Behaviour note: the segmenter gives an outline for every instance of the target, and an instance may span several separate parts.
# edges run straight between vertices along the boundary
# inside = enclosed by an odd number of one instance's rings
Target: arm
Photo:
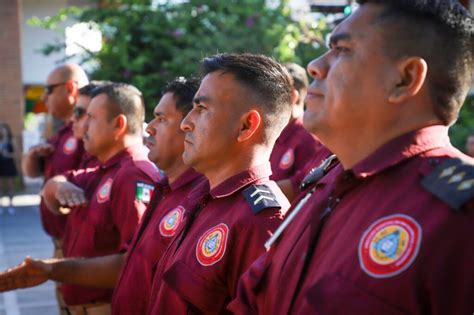
[[[85,204],[87,201],[85,197],[83,189],[79,187],[68,181],[65,176],[61,175],[57,175],[46,182],[45,186],[43,187],[42,194],[46,205],[50,211],[56,214],[63,214],[61,211],[62,206],[69,207],[76,207]]]
[[[103,288],[114,288],[125,259],[125,254],[120,253],[112,255],[100,257],[84,259],[79,258],[63,259],[34,260],[28,257],[19,265],[4,272],[0,273],[0,292],[36,286],[41,284],[48,280],[52,280],[60,282],[85,286]]]
[[[21,166],[22,166],[22,170],[24,174],[30,177],[37,177],[43,175],[43,158],[49,157],[54,151],[54,147],[50,144],[40,144],[35,146],[34,146],[23,156]]]

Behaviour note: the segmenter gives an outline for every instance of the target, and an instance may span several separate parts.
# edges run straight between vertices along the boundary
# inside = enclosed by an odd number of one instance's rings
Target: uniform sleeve
[[[472,229],[474,221],[474,211],[470,211],[453,214],[448,219],[443,219],[440,228],[429,229],[429,227],[424,228],[426,233],[433,232],[426,237],[430,239],[425,244],[425,251],[426,253],[424,265],[430,267],[425,269],[426,284],[428,292],[430,296],[430,306],[432,314],[472,314],[474,310],[474,287],[473,283],[474,275],[474,251],[472,241]]]
[[[267,270],[270,259],[270,253],[266,252],[257,258],[242,276],[239,281],[235,298],[226,308],[234,314],[240,314],[244,315],[253,314],[258,314],[259,312],[258,306],[264,303],[263,301],[259,301],[258,293],[258,289],[264,286],[264,280],[265,271]]]
[[[279,216],[275,214],[277,210],[269,208],[263,211],[253,217],[251,221],[247,220],[241,224],[236,228],[232,237],[234,239],[234,243],[231,249],[228,257],[230,257],[228,270],[229,270],[227,282],[229,285],[231,297],[235,299],[238,282],[241,276],[259,256],[266,252],[264,244],[269,238],[274,230],[278,227],[282,220]]]
[[[135,168],[129,168],[124,172],[117,176],[114,182],[111,193],[118,197],[112,199],[111,207],[114,224],[118,230],[120,235],[120,247],[125,249],[130,242],[138,225],[139,220],[145,211],[147,206],[147,204],[137,198],[136,195],[137,183],[143,183],[152,186],[154,185],[153,181],[143,172]]]

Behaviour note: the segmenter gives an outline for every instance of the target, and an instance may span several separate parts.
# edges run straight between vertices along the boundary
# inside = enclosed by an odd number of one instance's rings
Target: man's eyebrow
[[[164,116],[163,112],[159,111],[156,111],[153,113],[155,117],[157,117]]]
[[[337,44],[337,42],[341,41],[342,40],[349,40],[352,38],[350,34],[348,33],[336,33],[338,34],[333,34],[329,36],[329,38],[327,42],[327,46],[330,48]]]
[[[206,102],[210,100],[210,98],[206,96],[197,96],[193,99],[193,103],[196,104],[200,104],[202,102]]]

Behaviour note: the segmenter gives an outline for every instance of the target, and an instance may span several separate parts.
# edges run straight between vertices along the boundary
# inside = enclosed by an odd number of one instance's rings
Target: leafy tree
[[[273,6],[268,6],[266,0],[233,0],[221,1],[215,0],[197,1],[163,2],[153,5],[150,0],[108,0],[99,8],[70,8],[61,10],[55,17],[42,20],[32,19],[33,24],[52,29],[60,30],[60,22],[71,17],[79,22],[93,22],[103,34],[103,46],[100,52],[86,54],[84,61],[99,65],[91,76],[95,79],[104,79],[131,83],[143,91],[148,107],[152,108],[158,100],[160,92],[166,82],[178,76],[188,76],[196,73],[198,64],[203,57],[224,52],[245,52],[260,53],[271,56],[282,62],[294,61],[306,63],[308,58],[300,59],[296,52],[313,51],[313,56],[319,52],[306,40],[305,47],[298,45],[309,34],[313,37],[323,33],[318,29],[302,28],[304,22],[296,22],[291,19],[288,1],[279,1]],[[65,49],[62,43],[51,43],[42,50],[46,54]]]

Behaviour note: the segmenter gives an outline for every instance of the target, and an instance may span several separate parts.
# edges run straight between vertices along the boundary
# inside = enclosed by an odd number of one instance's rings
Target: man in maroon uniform
[[[206,175],[212,190],[195,198],[195,192],[201,192],[200,187],[191,193],[182,224],[170,245],[158,263],[148,313],[153,314],[216,314],[224,312],[227,304],[235,295],[237,282],[241,274],[255,258],[264,252],[264,242],[279,224],[289,205],[283,194],[274,181],[268,180],[271,173],[269,158],[274,142],[289,119],[290,83],[288,74],[282,66],[268,57],[248,54],[225,54],[203,59],[204,78],[194,100],[194,108],[182,122],[182,129],[186,132],[183,158],[185,163]]]
[[[34,146],[26,153],[22,160],[22,167],[24,174],[30,177],[37,177],[43,175],[45,182],[50,178],[65,171],[77,168],[81,160],[84,151],[82,141],[78,141],[73,135],[71,127],[72,125],[70,120],[73,113],[73,109],[78,97],[78,90],[87,84],[88,80],[86,75],[82,68],[74,64],[65,64],[54,69],[47,77],[45,92],[43,94],[42,99],[45,103],[50,114],[54,117],[63,122],[63,124],[58,131],[47,143]],[[55,216],[48,211],[43,200],[40,205],[42,222],[45,230],[53,239],[57,245],[64,234],[65,218]]]
[[[276,142],[271,155],[270,160],[272,171],[271,179],[276,181],[289,200],[293,199],[299,190],[300,178],[296,175],[301,171],[306,173],[312,165],[317,166],[321,160],[325,158],[329,152],[322,145],[316,137],[303,128],[304,99],[307,93],[308,84],[308,80],[305,69],[298,65],[293,63],[283,65],[288,71],[293,81],[292,88],[291,111],[290,121],[284,129]]]
[[[150,149],[148,156],[168,176],[156,185],[150,203],[139,227],[126,253],[120,253],[88,259],[70,259],[51,262],[31,261],[27,263],[28,268],[18,268],[14,271],[10,271],[8,279],[6,273],[0,276],[0,290],[17,288],[22,278],[28,278],[35,272],[42,274],[43,280],[52,279],[57,281],[94,287],[115,288],[111,310],[115,314],[141,314],[145,313],[151,289],[154,267],[178,228],[184,211],[183,202],[191,189],[207,179],[184,164],[181,157],[184,150],[184,133],[180,129],[181,120],[192,108],[192,100],[199,86],[199,80],[179,78],[169,83],[163,92],[163,96],[154,112],[155,118],[148,124],[147,131],[150,135],[145,143]]]
[[[229,309],[238,314],[468,314],[474,310],[474,288],[472,284],[474,257],[470,241],[474,222],[474,172],[473,161],[450,145],[447,128],[455,121],[469,88],[473,67],[473,18],[454,0],[372,0],[360,2],[361,6],[353,15],[337,26],[331,36],[329,52],[307,65],[314,82],[309,86],[304,123],[336,154],[340,163],[326,163],[314,176],[307,195],[291,213],[297,215],[279,237],[266,244],[272,249],[257,260],[242,278],[237,299],[230,304]]]
[[[73,136],[71,119],[73,113],[73,109],[77,101],[79,95],[78,90],[88,84],[88,79],[83,69],[79,66],[75,64],[67,64],[56,67],[47,77],[45,90],[42,97],[42,101],[46,104],[49,114],[63,123],[55,135],[45,144],[40,144],[32,147],[24,156],[22,160],[22,168],[23,172],[26,176],[33,177],[44,176],[44,182],[56,175],[78,168],[84,154],[84,150],[82,141],[77,139]],[[62,241],[66,220],[66,216],[54,216],[47,208],[42,197],[40,205],[40,211],[42,224],[45,231],[52,238],[54,247],[53,257],[63,257],[62,248]],[[58,303],[60,307],[65,306],[58,290],[57,295]]]

